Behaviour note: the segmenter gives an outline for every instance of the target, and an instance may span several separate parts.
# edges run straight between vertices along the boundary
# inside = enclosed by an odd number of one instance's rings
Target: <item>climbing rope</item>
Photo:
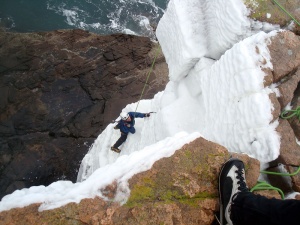
[[[271,0],[274,2],[278,5],[281,10],[282,10],[292,19],[300,26],[300,24],[287,10],[280,4],[275,0]]]
[[[280,193],[282,199],[284,199],[284,194],[282,190],[269,184],[264,181],[258,181],[258,182],[250,191],[252,192],[256,190],[275,190]],[[286,176],[293,176],[299,173],[300,171],[300,165],[297,170],[295,172],[291,173],[272,172],[270,171],[260,171],[260,173],[273,175]]]
[[[280,117],[283,119],[288,119],[294,117],[292,116],[297,116],[300,121],[300,106],[299,106],[294,110],[285,110],[281,113]],[[291,113],[290,115],[286,115],[289,113]]]
[[[297,175],[300,171],[300,165],[297,170],[293,173],[284,173],[278,172],[264,171],[260,171],[261,173],[266,174],[274,175],[285,176],[292,176]]]
[[[264,181],[260,181],[249,191],[252,192],[256,190],[275,190],[279,192],[280,194],[282,199],[284,199],[284,194],[282,190],[271,185]]]
[[[158,45],[155,56],[150,69],[149,70],[146,80],[145,84],[142,91],[138,102],[135,110],[134,117],[135,117],[136,112],[139,105],[140,101],[141,100],[145,90],[146,86],[148,83],[149,78],[154,66],[156,60],[160,49],[159,45]]]

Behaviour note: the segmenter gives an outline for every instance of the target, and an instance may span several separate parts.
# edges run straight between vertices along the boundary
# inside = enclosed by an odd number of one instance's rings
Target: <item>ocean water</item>
[[[71,29],[78,28],[101,34],[122,33],[132,34],[154,38],[154,30],[159,20],[162,16],[169,0],[0,0],[0,26],[10,31],[21,32],[49,31],[59,29]]]

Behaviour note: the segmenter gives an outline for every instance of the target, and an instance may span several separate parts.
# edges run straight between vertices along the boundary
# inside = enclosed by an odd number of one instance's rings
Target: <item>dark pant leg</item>
[[[128,134],[126,133],[122,133],[121,131],[121,136],[120,137],[116,142],[113,147],[117,148],[126,141]]]
[[[231,218],[234,225],[300,225],[300,200],[291,200],[269,199],[263,196],[255,195],[249,191],[245,193],[239,193],[233,201],[233,203],[231,206]]]

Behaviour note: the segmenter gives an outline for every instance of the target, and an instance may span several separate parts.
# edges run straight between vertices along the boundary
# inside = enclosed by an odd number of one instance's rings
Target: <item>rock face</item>
[[[174,155],[168,158],[164,158],[154,163],[153,167],[149,170],[133,176],[129,181],[129,186],[131,190],[131,194],[129,199],[125,205],[121,206],[117,203],[113,203],[114,196],[114,192],[118,184],[113,184],[104,191],[111,200],[106,202],[99,198],[82,200],[79,204],[72,203],[57,209],[38,212],[38,203],[21,209],[14,209],[0,213],[0,217],[2,224],[6,225],[21,224],[90,224],[159,224],[194,224],[209,225],[213,223],[214,219],[214,214],[218,209],[218,174],[223,163],[230,158],[230,154],[224,147],[208,141],[202,138],[200,138],[176,151]],[[256,181],[259,175],[259,161],[249,157],[244,154],[236,154],[233,156],[242,159],[245,163],[247,184],[251,187],[256,184]]]
[[[265,71],[267,75],[265,85],[269,85],[272,83],[276,83],[280,94],[277,98],[274,96],[269,96],[274,106],[273,115],[273,120],[278,119],[279,123],[277,130],[281,137],[280,156],[275,161],[271,163],[272,167],[280,163],[284,165],[289,173],[293,173],[300,165],[300,147],[296,141],[296,137],[299,141],[299,130],[300,130],[298,117],[294,117],[288,120],[282,119],[280,117],[281,112],[283,112],[285,108],[290,102],[294,110],[299,105],[300,89],[299,85],[300,77],[300,37],[291,32],[285,31],[286,32],[281,32],[277,35],[271,38],[271,42],[269,46],[270,54],[273,67],[273,71]],[[286,180],[278,175],[276,178],[269,176],[269,178],[276,186],[288,191],[293,191],[286,189]],[[293,190],[300,191],[300,186],[299,179],[296,175],[292,178],[293,186]]]
[[[163,90],[168,79],[168,69],[158,45],[152,42],[148,38],[119,34],[108,36],[95,35],[81,30],[60,30],[51,32],[23,34],[0,32],[0,152],[0,199],[5,195],[18,189],[35,185],[47,185],[59,179],[67,179],[76,182],[77,170],[84,155],[93,141],[111,121],[119,115],[121,109],[129,103],[136,102],[139,98],[154,57],[158,50],[158,56],[146,89],[143,98],[152,98],[156,92]]]

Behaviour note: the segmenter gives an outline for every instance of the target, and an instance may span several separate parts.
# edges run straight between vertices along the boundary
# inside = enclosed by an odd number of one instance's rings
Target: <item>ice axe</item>
[[[157,112],[147,112],[149,113],[145,113],[148,114],[155,113]]]

